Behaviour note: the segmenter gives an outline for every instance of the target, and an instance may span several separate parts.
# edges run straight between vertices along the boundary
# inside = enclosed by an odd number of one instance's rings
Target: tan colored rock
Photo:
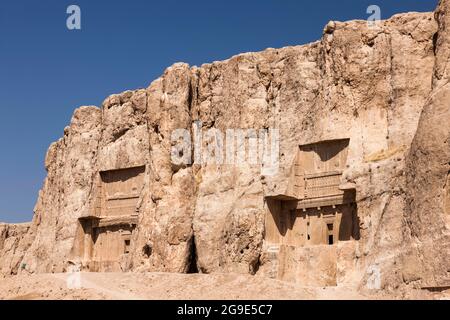
[[[6,224],[0,223],[0,267],[1,265],[0,274],[17,274],[20,268],[25,268],[20,263],[24,253],[28,247],[25,236],[28,231],[29,231],[30,225],[29,223],[19,224]]]
[[[147,271],[220,273],[250,273],[315,286],[351,286],[355,288],[395,290],[408,286],[417,287],[446,285],[449,269],[448,237],[450,208],[450,157],[448,124],[450,96],[447,92],[448,21],[450,17],[448,1],[441,1],[435,20],[432,13],[410,13],[397,15],[371,28],[365,21],[329,22],[321,40],[312,44],[238,55],[223,61],[192,68],[182,62],[173,65],[147,88],[113,95],[106,99],[101,108],[85,107],[77,109],[62,138],[50,146],[45,162],[48,175],[39,196],[32,225],[22,240],[5,254],[0,244],[1,272],[64,272],[74,267],[93,271]],[[213,128],[225,134],[227,129],[278,129],[280,134],[279,169],[276,175],[262,174],[261,164],[172,163],[173,130],[184,129],[193,132],[193,123],[201,123],[204,130]],[[342,141],[347,141],[342,162],[327,161],[335,156],[320,157],[310,163],[327,166],[335,163],[335,168],[312,168],[305,180],[318,181],[345,201],[298,207],[304,200],[298,190],[312,190],[301,184],[295,169],[301,146],[314,146],[325,141],[328,154]],[[300,222],[301,212],[309,217],[311,208],[318,212],[314,225]],[[213,142],[205,138],[201,145],[207,150]],[[25,270],[17,270],[17,264],[26,264]],[[109,258],[104,252],[114,252]],[[345,198],[354,191],[352,199]]]

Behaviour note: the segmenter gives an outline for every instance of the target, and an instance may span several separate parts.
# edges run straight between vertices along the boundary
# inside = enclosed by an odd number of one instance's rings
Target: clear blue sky
[[[238,53],[306,43],[319,39],[324,25],[330,20],[367,19],[366,8],[372,4],[380,5],[383,20],[398,12],[434,10],[438,0],[339,0],[302,1],[296,0],[164,0],[159,1],[143,0],[112,1],[88,0],[43,0],[39,1],[0,0],[0,222],[21,222],[31,220],[37,195],[45,177],[44,158],[49,144],[61,137],[74,109],[81,105],[99,105],[110,94],[146,86],[174,62],[183,61],[193,65],[224,59]],[[69,31],[66,27],[66,8],[71,4],[80,5],[82,13],[82,31]]]

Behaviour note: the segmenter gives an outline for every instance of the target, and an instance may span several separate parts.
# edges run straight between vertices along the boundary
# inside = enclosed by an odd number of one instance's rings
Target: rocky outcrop
[[[180,272],[233,272],[272,276],[274,272],[265,222],[272,212],[269,199],[286,193],[299,145],[338,139],[349,139],[348,156],[341,182],[355,187],[359,224],[359,239],[348,244],[340,243],[335,249],[301,248],[283,248],[281,254],[286,254],[306,268],[324,269],[324,275],[317,277],[304,276],[296,269],[285,276],[309,285],[321,281],[335,285],[348,284],[365,287],[376,269],[380,277],[380,289],[396,289],[403,285],[436,286],[446,282],[449,257],[448,247],[449,181],[448,117],[447,76],[446,65],[449,42],[446,25],[449,15],[447,1],[442,1],[434,18],[432,13],[412,13],[397,15],[372,27],[364,21],[329,22],[321,40],[312,44],[238,55],[228,60],[194,67],[179,63],[172,66],[146,89],[126,92],[108,97],[100,108],[84,107],[77,109],[62,138],[49,148],[45,163],[48,174],[39,196],[32,225],[24,238],[29,245],[24,250],[11,254],[26,267],[19,270],[1,262],[2,270],[9,272],[60,272],[85,255],[82,220],[96,215],[101,184],[99,173],[128,168],[145,167],[142,187],[135,191],[138,198],[135,210],[137,221],[128,254],[121,258],[121,270]],[[200,163],[175,164],[172,160],[173,147],[172,134],[176,129],[185,129],[194,134],[193,124],[201,124],[202,130],[213,129],[224,133],[229,129],[279,130],[279,168],[275,174],[262,174],[261,164]],[[208,150],[213,141],[205,136],[201,145]],[[323,261],[337,261],[332,269],[324,267]],[[196,149],[187,158],[195,158]]]
[[[433,74],[433,89],[426,102],[421,115],[419,124],[407,160],[407,185],[408,205],[405,215],[414,240],[413,246],[420,260],[422,268],[416,276],[424,279],[424,283],[433,286],[443,283],[450,284],[450,142],[450,74],[447,66],[450,56],[450,1],[442,0],[434,14],[440,28],[435,36],[435,62]]]
[[[27,250],[28,246],[26,243],[26,235],[29,230],[31,224],[27,223],[21,224],[6,224],[0,223],[0,274],[17,273],[21,267],[20,263],[24,253]]]

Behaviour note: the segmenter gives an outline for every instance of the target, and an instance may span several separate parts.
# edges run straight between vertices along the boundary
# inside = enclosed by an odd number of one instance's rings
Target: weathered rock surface
[[[449,283],[450,273],[450,72],[447,67],[450,56],[450,1],[442,0],[439,5],[435,14],[439,27],[435,40],[435,62],[433,76],[433,89],[426,102],[421,115],[419,124],[407,160],[407,182],[406,186],[408,206],[404,214],[414,240],[413,245],[422,267],[415,273],[417,277],[423,278],[424,282],[432,286],[438,283]]]
[[[434,20],[433,13],[410,13],[397,15],[370,28],[365,21],[333,22],[327,27],[321,40],[312,44],[238,55],[228,60],[192,68],[181,62],[170,67],[146,89],[126,92],[108,97],[100,108],[84,107],[77,109],[62,138],[50,146],[45,162],[48,174],[36,205],[34,219],[28,232],[9,241],[9,249],[0,241],[0,266],[3,273],[32,272],[64,272],[77,256],[76,238],[80,230],[79,218],[92,216],[96,206],[97,177],[99,172],[134,167],[145,166],[144,182],[136,209],[138,221],[128,256],[122,259],[123,270],[142,271],[186,272],[196,269],[202,273],[224,272],[247,273],[270,276],[273,268],[265,239],[265,218],[269,211],[265,197],[286,193],[291,168],[299,145],[330,139],[350,139],[349,152],[343,183],[355,185],[360,227],[360,240],[315,254],[316,248],[295,249],[295,260],[308,268],[320,268],[322,260],[337,259],[336,269],[326,269],[320,280],[330,285],[366,286],[374,269],[380,271],[382,289],[396,289],[404,285],[419,286],[442,286],[449,280],[450,174],[450,95],[447,65],[450,53],[450,1],[441,1]],[[280,133],[280,167],[277,175],[261,175],[261,166],[249,164],[239,165],[212,164],[174,165],[171,160],[172,131],[182,128],[190,130],[196,121],[201,121],[204,129],[215,128],[224,133],[230,128],[257,129],[277,128]],[[318,280],[301,274],[297,268],[286,277],[310,285]],[[16,267],[21,263],[27,266],[23,270]]]
[[[0,274],[8,274],[12,272],[15,273],[19,271],[20,265],[21,260],[23,253],[28,247],[25,243],[26,238],[25,237],[29,229],[31,224],[27,223],[21,224],[6,224],[0,223]]]

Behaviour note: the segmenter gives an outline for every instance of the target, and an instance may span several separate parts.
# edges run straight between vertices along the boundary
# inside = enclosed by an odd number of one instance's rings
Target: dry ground
[[[450,292],[433,294],[426,291],[410,291],[405,294],[387,295],[371,292],[361,293],[352,288],[338,287],[319,288],[315,287],[303,287],[298,285],[265,278],[246,275],[226,274],[215,274],[211,275],[197,274],[135,273],[80,273],[78,278],[72,274],[44,274],[11,276],[0,278],[0,299],[19,299],[23,300],[38,299],[75,299],[79,300],[94,299],[177,299],[185,300],[196,299],[229,299],[234,300],[247,299],[251,300],[266,299],[397,299],[405,298],[414,299],[441,299],[450,296]]]

